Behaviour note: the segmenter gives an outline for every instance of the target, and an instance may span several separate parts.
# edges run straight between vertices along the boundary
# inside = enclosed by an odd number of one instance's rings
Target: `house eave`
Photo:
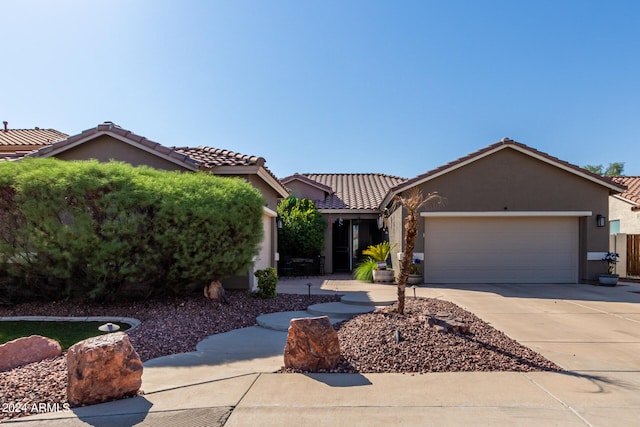
[[[205,170],[217,175],[256,175],[271,187],[280,197],[285,198],[289,197],[289,193],[283,185],[270,173],[262,166],[254,165],[249,165],[247,166],[218,166],[203,168]]]
[[[364,214],[379,215],[381,212],[377,210],[367,209],[318,209],[319,212],[323,214]]]
[[[51,150],[37,154],[37,156],[45,158],[52,157],[69,150],[77,146],[102,136],[106,135],[136,148],[192,171],[196,171],[200,169],[198,164],[184,161],[171,155],[172,151],[167,154],[160,152],[154,148],[145,145],[127,138],[119,134],[108,131],[98,131],[85,137],[56,148],[55,143],[51,146]],[[160,144],[155,143],[159,146]]]
[[[289,193],[287,189],[270,173],[264,168],[264,167],[260,166],[257,172],[258,176],[261,178],[276,191],[277,194],[283,198],[289,197]]]
[[[593,216],[593,211],[476,211],[454,212],[445,212],[439,211],[437,212],[421,212],[419,216],[424,217],[438,218],[436,217],[457,218],[484,217],[589,217]]]

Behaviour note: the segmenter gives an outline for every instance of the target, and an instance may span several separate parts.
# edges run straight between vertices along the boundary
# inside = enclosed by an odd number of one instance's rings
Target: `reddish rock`
[[[68,349],[67,356],[68,383],[67,394],[69,402],[72,406],[87,405],[118,399],[136,394],[141,387],[143,367],[142,362],[126,334],[121,332],[117,332],[87,339],[75,344]]]
[[[19,366],[43,360],[49,358],[60,356],[62,352],[60,344],[55,340],[37,335],[16,339],[0,345],[0,371],[9,370]]]
[[[226,301],[225,291],[220,281],[213,281],[204,287],[204,296],[209,299],[215,301]]]
[[[340,349],[338,335],[327,316],[320,317],[292,319],[288,331],[288,336],[284,352],[284,363],[285,367],[311,372],[316,372],[320,370],[330,370],[336,367],[340,358]]]
[[[453,318],[450,314],[438,314],[442,317],[432,317],[428,319],[427,324],[429,326],[436,329],[439,332],[452,332],[460,334],[467,335],[471,334],[471,326],[463,322],[458,319]]]

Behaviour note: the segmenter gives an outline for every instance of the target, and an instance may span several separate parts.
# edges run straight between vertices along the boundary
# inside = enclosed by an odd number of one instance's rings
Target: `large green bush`
[[[14,300],[21,297],[42,297],[46,298],[79,297],[110,299],[136,288],[143,288],[156,295],[183,293],[212,280],[243,272],[250,264],[262,239],[262,209],[264,201],[260,193],[245,181],[237,178],[223,178],[204,173],[167,172],[115,162],[101,163],[94,161],[69,162],[52,159],[25,159],[20,162],[0,162],[0,277],[4,277],[5,295]]]
[[[277,211],[283,222],[283,227],[278,244],[279,244],[279,250],[283,255],[299,257],[312,257],[320,255],[324,247],[324,232],[326,228],[326,221],[311,200],[303,198],[290,197],[283,200],[278,204]]]

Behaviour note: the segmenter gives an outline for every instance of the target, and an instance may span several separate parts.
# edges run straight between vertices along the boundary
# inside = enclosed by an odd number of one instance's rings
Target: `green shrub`
[[[258,270],[253,273],[258,280],[258,289],[256,295],[261,298],[275,298],[277,295],[276,289],[278,281],[278,277],[275,268],[271,267],[265,268],[267,269]]]
[[[246,271],[256,253],[262,237],[262,214],[263,199],[258,191],[239,178],[223,178],[204,173],[167,172],[115,162],[101,163],[94,161],[70,162],[53,159],[27,159],[17,162],[0,162],[0,276],[7,279],[0,284],[11,287],[7,293],[19,297],[113,299],[127,289],[138,286],[148,287],[151,294],[159,295],[183,293],[214,279],[219,279]]]
[[[377,266],[377,262],[370,257],[366,257],[362,262],[357,265],[353,272],[353,277],[357,280],[367,282],[373,282],[373,271]]]
[[[279,203],[277,208],[278,214],[282,220],[283,226],[278,243],[280,252],[284,256],[304,257],[311,258],[320,255],[324,247],[324,232],[326,228],[326,221],[310,199],[290,197],[283,200]]]

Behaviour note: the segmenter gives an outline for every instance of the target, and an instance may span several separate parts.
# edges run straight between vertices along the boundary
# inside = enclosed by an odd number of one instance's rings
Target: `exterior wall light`
[[[605,216],[598,214],[596,217],[597,227],[605,227],[607,218]]]

